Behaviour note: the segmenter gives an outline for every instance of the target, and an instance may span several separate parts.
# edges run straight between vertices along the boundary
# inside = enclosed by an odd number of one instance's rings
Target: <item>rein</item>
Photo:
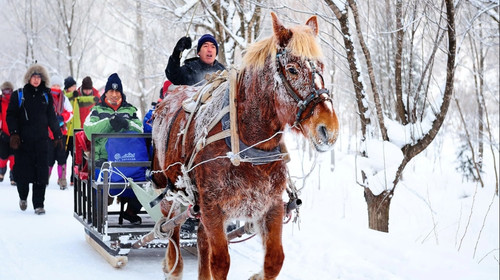
[[[300,97],[285,76],[286,69],[281,59],[286,55],[286,49],[283,49],[277,53],[276,58],[276,64],[279,75],[285,87],[286,91],[297,103],[298,108],[294,125],[298,125],[312,115],[313,108],[318,104],[324,101],[328,101],[332,102],[330,95],[329,90],[325,88],[317,89],[314,83],[316,74],[320,77],[322,82],[321,84],[324,85],[324,80],[322,75],[317,70],[314,64],[308,58],[307,61],[312,69],[311,78],[311,85],[314,91],[304,99]],[[307,109],[310,104],[312,104],[312,108],[310,112],[305,116],[301,119],[303,112]]]

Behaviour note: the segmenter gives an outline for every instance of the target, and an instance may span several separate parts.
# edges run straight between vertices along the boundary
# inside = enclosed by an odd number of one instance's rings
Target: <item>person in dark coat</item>
[[[27,71],[24,77],[25,86],[22,89],[22,98],[19,98],[20,90],[13,91],[7,111],[7,115],[6,119],[10,133],[10,147],[15,150],[15,157],[14,174],[20,199],[19,205],[22,211],[25,211],[27,207],[27,199],[29,191],[29,184],[33,183],[33,191],[32,200],[35,213],[39,215],[45,214],[44,204],[45,196],[45,190],[48,183],[49,168],[48,165],[48,153],[49,137],[48,128],[50,128],[54,136],[54,145],[62,146],[62,136],[53,106],[53,100],[51,97],[49,87],[50,83],[46,69],[42,66],[38,64],[34,64]]]
[[[225,69],[225,66],[218,62],[216,59],[218,52],[218,44],[214,37],[210,34],[205,34],[198,40],[197,51],[198,57],[196,57],[185,60],[184,65],[180,67],[180,59],[182,51],[190,49],[192,42],[190,37],[183,37],[178,41],[168,62],[165,72],[168,79],[175,85],[194,85],[203,80],[206,74]]]

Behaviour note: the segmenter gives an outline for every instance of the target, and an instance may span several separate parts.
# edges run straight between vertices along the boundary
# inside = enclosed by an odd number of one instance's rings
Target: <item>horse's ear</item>
[[[274,12],[271,12],[273,27],[274,34],[278,41],[278,43],[280,47],[284,47],[287,45],[293,34],[292,33],[289,29],[285,28]]]
[[[310,27],[313,31],[313,33],[316,37],[318,35],[319,31],[317,20],[317,17],[315,16],[313,16],[307,20],[306,25]]]

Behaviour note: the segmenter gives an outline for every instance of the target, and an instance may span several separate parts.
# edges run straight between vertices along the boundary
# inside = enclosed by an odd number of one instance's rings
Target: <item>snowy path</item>
[[[436,236],[432,232],[427,206],[414,196],[416,191],[401,187],[393,202],[392,230],[390,234],[371,231],[366,228],[366,208],[361,189],[347,185],[352,179],[350,159],[346,159],[341,170],[340,163],[332,178],[321,179],[330,183],[329,187],[308,187],[303,191],[300,230],[296,224],[285,224],[283,236],[286,260],[278,280],[376,280],[380,279],[401,280],[441,279],[468,280],[495,280],[499,278],[498,253],[498,197],[494,205],[483,232],[476,259],[471,258],[483,216],[481,211],[488,206],[490,195],[478,196],[474,213],[479,215],[472,221],[462,250],[457,252],[452,239],[459,237],[456,218],[462,210],[464,217],[472,198],[462,198],[462,191],[457,191],[455,182],[448,182],[452,187],[442,184],[446,190],[441,201],[448,203],[434,209],[434,214],[439,228]],[[30,196],[27,212],[19,211],[17,190],[7,182],[0,183],[0,262],[0,280],[70,279],[75,280],[99,279],[114,280],[163,279],[161,268],[164,249],[132,250],[127,265],[121,269],[114,269],[85,241],[83,227],[73,216],[73,187],[65,191],[60,191],[52,177],[46,196],[46,216],[34,216]],[[245,242],[230,245],[231,265],[228,279],[233,280],[245,279],[260,270],[263,254],[258,237]],[[197,278],[197,258],[186,252],[185,261],[184,279],[191,280]],[[429,177],[446,182],[447,178]],[[441,198],[438,194],[433,193],[433,199]],[[483,256],[487,257],[478,264]]]

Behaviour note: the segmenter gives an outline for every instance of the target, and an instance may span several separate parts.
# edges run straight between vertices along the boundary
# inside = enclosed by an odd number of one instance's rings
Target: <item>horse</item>
[[[190,203],[199,205],[199,225],[197,233],[198,267],[198,279],[226,279],[230,266],[226,228],[229,222],[237,220],[251,224],[256,232],[261,236],[264,249],[264,262],[262,270],[249,279],[276,279],[284,261],[284,253],[282,243],[282,226],[285,213],[283,195],[287,186],[287,169],[283,154],[283,132],[288,129],[304,136],[319,153],[331,150],[338,136],[339,125],[330,94],[324,85],[322,51],[317,40],[319,30],[316,16],[310,17],[304,25],[285,27],[275,13],[271,12],[273,31],[271,36],[251,44],[247,49],[236,78],[221,82],[204,104],[198,102],[208,86],[179,86],[159,104],[154,114],[153,130],[154,162],[153,178],[159,188],[166,188],[183,193],[182,197],[191,197]],[[180,229],[178,225],[172,232],[162,268],[168,279],[182,279],[183,261],[178,249]],[[163,199],[162,212],[168,218],[180,213],[179,203]],[[230,120],[214,121],[228,102],[234,102],[233,110],[224,116],[235,116]],[[236,127],[228,134],[221,134],[229,124]],[[193,111],[185,108],[192,103],[197,109]]]

